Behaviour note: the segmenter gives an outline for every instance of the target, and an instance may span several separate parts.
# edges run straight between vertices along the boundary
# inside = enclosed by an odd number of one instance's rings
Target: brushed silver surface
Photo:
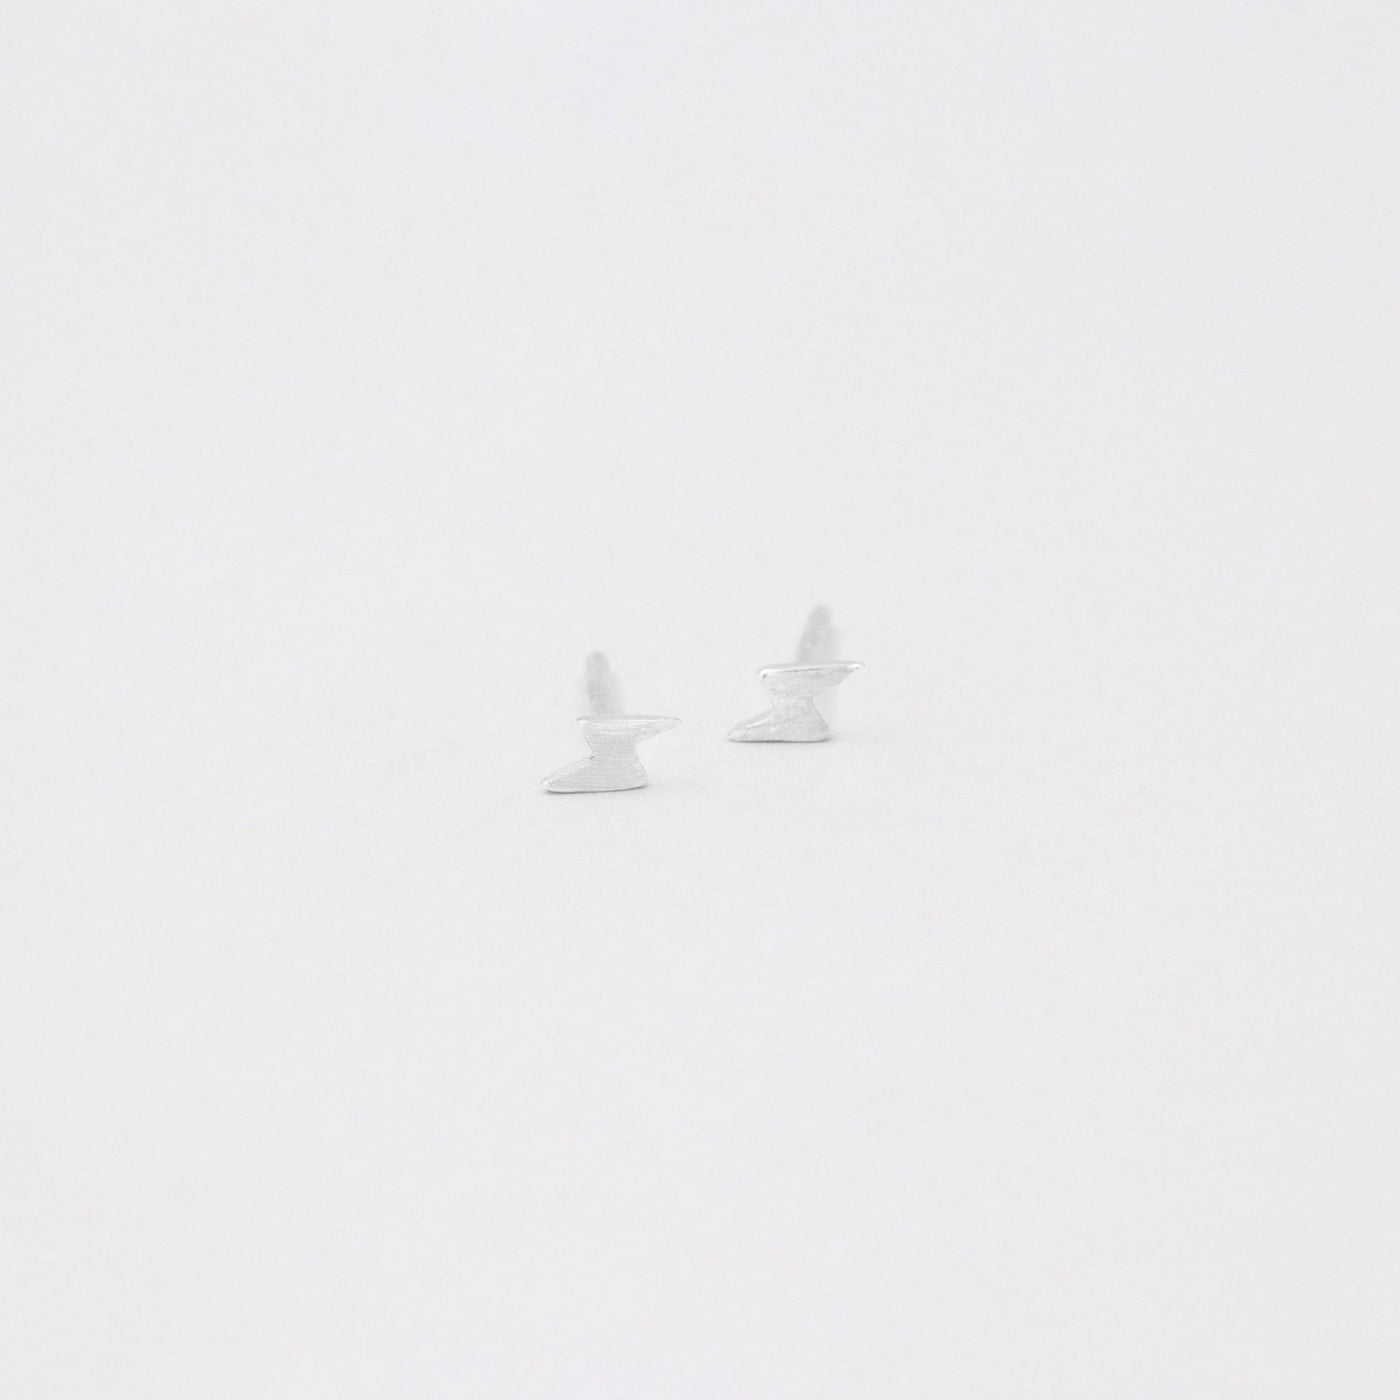
[[[830,738],[831,728],[816,706],[815,697],[864,667],[861,662],[832,662],[828,663],[792,663],[765,667],[759,671],[759,680],[773,704],[771,709],[733,727],[727,736],[732,740],[746,742],[770,741],[817,742]]]
[[[548,792],[565,793],[613,791],[645,786],[649,778],[636,753],[638,742],[677,726],[680,720],[672,717],[637,715],[582,716],[578,722],[591,752],[590,756],[564,766],[544,780],[544,787]]]
[[[798,661],[763,667],[758,677],[772,704],[770,710],[733,726],[728,739],[741,742],[820,742],[832,736],[830,726],[817,707],[815,697],[864,667],[862,662],[825,659],[835,650],[836,634],[829,609],[818,607],[811,612],[797,647]]]
[[[553,793],[620,791],[645,786],[649,778],[636,753],[638,743],[679,725],[679,718],[653,715],[623,714],[617,679],[603,653],[595,652],[586,659],[585,686],[591,714],[577,719],[591,755],[561,767],[543,781],[544,789]]]

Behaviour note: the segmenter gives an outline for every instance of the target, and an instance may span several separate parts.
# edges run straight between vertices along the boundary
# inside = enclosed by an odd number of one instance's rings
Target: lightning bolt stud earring
[[[587,757],[561,767],[543,781],[544,790],[554,793],[605,792],[647,786],[648,776],[636,754],[637,743],[679,725],[679,718],[622,713],[617,681],[605,656],[595,652],[587,658],[585,679],[590,713],[578,720],[591,753]]]
[[[820,606],[812,611],[800,640],[795,662],[763,667],[758,677],[772,704],[771,710],[734,726],[729,733],[729,739],[742,742],[818,742],[830,738],[831,728],[816,706],[816,695],[833,687],[864,666],[862,662],[829,660],[835,649],[836,635],[829,609]]]

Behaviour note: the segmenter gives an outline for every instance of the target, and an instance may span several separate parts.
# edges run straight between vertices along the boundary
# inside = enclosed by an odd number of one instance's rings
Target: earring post
[[[585,668],[585,686],[589,711],[594,716],[616,715],[623,713],[618,681],[605,654],[595,651],[587,657]]]
[[[811,610],[797,647],[795,661],[799,663],[812,663],[833,659],[837,640],[831,611],[828,607],[819,605]]]

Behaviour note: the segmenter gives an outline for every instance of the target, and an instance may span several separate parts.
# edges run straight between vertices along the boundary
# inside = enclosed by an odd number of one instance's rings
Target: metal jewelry
[[[623,713],[616,678],[604,654],[596,652],[587,657],[585,680],[590,714],[577,719],[591,755],[559,768],[542,782],[545,790],[554,793],[605,792],[643,787],[649,779],[636,754],[637,743],[679,725],[679,718]]]
[[[835,649],[836,635],[829,609],[820,606],[812,611],[800,640],[795,662],[763,667],[757,675],[773,706],[769,711],[734,726],[727,737],[735,741],[819,742],[831,737],[831,728],[816,706],[816,696],[863,668],[863,662],[829,660]]]

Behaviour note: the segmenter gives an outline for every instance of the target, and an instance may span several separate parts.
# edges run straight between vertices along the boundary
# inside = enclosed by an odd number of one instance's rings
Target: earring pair
[[[584,672],[589,714],[577,720],[591,754],[555,771],[542,783],[546,791],[557,793],[616,791],[645,786],[649,780],[636,752],[637,744],[680,724],[678,717],[624,713],[616,677],[602,652],[589,655]],[[770,709],[733,727],[727,737],[736,742],[820,742],[832,736],[829,724],[817,708],[816,697],[863,667],[862,662],[831,660],[837,638],[829,610],[820,606],[811,613],[798,644],[795,661],[762,667],[757,676],[770,701]]]

